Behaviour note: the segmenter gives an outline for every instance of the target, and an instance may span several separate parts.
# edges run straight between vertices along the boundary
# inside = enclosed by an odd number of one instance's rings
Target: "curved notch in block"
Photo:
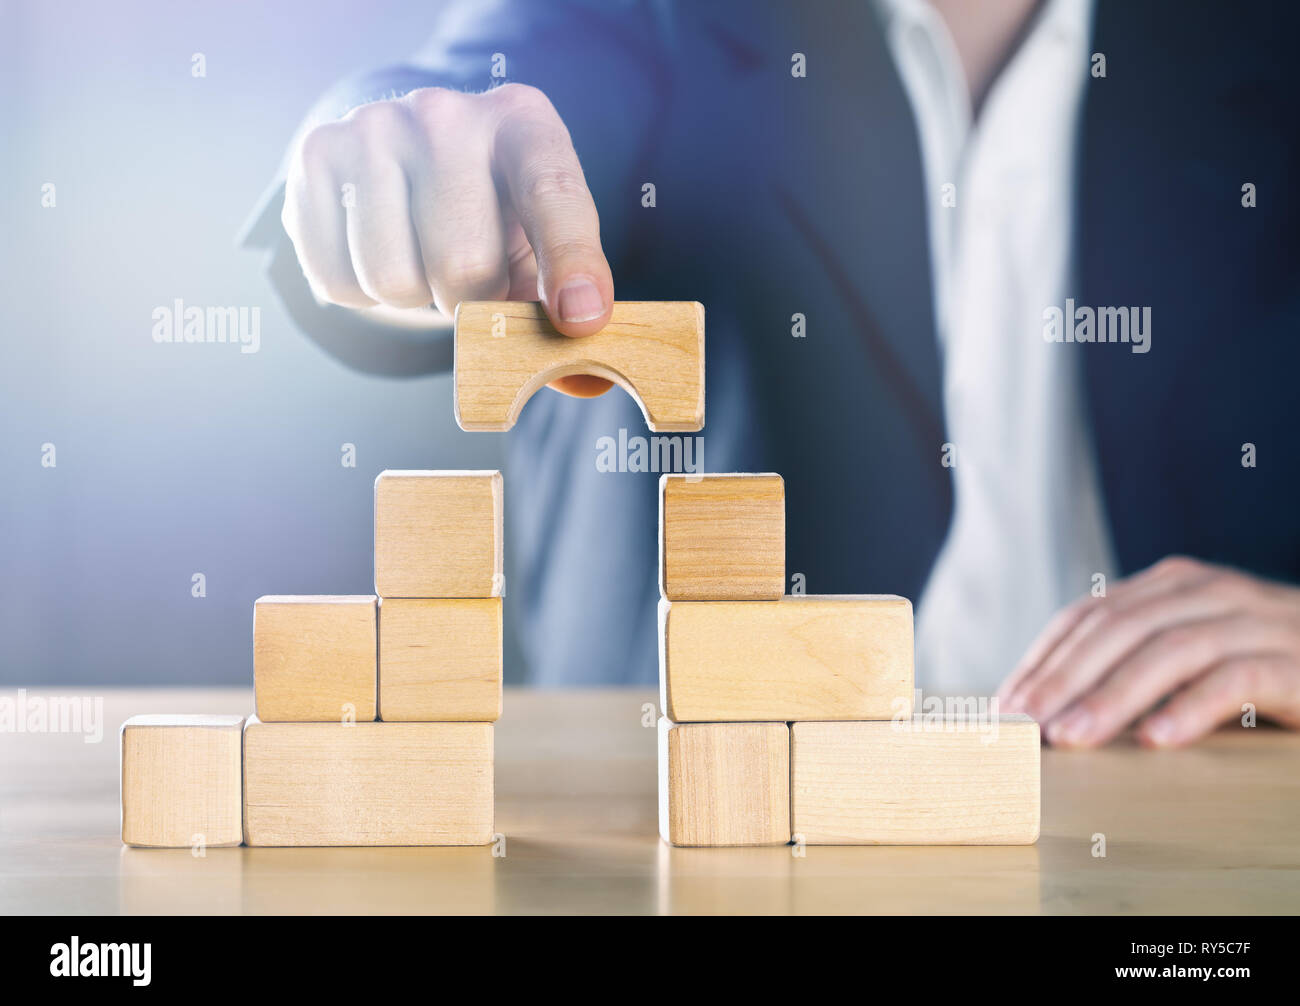
[[[697,302],[615,302],[611,322],[597,334],[583,338],[565,337],[552,327],[540,302],[463,302],[457,307],[455,325],[455,404],[457,424],[466,431],[503,431],[512,428],[523,406],[539,388],[562,376],[591,375],[606,378],[625,389],[640,406],[651,432],[694,432],[703,428],[705,415],[704,308]]]

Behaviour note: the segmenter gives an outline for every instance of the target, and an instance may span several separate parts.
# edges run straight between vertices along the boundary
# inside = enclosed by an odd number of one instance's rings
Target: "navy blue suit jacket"
[[[482,3],[445,9],[431,43],[415,62],[343,83],[315,112],[326,118],[361,100],[430,84],[482,89],[492,85],[493,53],[506,56],[507,78],[543,88],[568,124],[600,211],[618,298],[700,300],[707,306],[707,415],[703,459],[707,471],[779,471],[787,482],[788,573],[803,573],[809,593],[892,592],[918,598],[947,530],[952,504],[950,473],[940,462],[945,435],[918,141],[913,118],[868,2],[769,3]],[[1300,579],[1296,370],[1300,357],[1300,149],[1292,54],[1298,22],[1290,4],[1098,0],[1092,51],[1106,54],[1106,76],[1087,81],[1077,164],[1076,261],[1078,304],[1152,307],[1151,352],[1136,355],[1123,345],[1061,345],[1080,356],[1106,507],[1120,569],[1129,574],[1170,553],[1184,553],[1288,580]],[[639,410],[617,390],[592,402],[539,392],[509,437],[506,466],[508,614],[521,634],[529,680],[545,685],[655,680],[657,475],[597,471],[598,438],[648,435]],[[445,371],[451,360],[446,340],[394,336],[310,303],[273,204],[254,227],[250,241],[272,249],[272,268],[291,311],[327,351],[366,371],[400,374]],[[792,53],[805,54],[807,77],[791,76]],[[806,316],[806,338],[791,337],[793,314]],[[1258,207],[1242,206],[1244,184],[1255,185]],[[642,206],[643,183],[655,184],[655,207]],[[1242,466],[1245,443],[1255,444],[1257,466]]]

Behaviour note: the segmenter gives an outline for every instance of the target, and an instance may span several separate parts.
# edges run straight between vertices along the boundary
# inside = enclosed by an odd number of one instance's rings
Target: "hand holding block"
[[[121,831],[123,844],[148,847],[237,846],[242,842],[242,808],[240,788],[242,766],[241,733],[244,720],[238,716],[144,715],[127,719],[121,729]]]
[[[244,841],[250,846],[347,846],[480,845],[490,843],[493,833],[493,726],[489,723],[263,723],[252,717],[244,729]]]
[[[281,595],[260,597],[254,604],[254,671],[256,711],[262,721],[311,721],[374,720],[376,716],[376,598],[372,596]]]
[[[1040,816],[1040,741],[1038,724],[1026,716],[1007,716],[994,721],[931,721],[922,716],[897,722],[802,722],[791,725],[791,830],[808,844],[969,845],[1031,845],[1038,839]]]
[[[375,571],[376,593],[383,598],[495,597],[503,592],[503,482],[499,471],[383,471],[375,481]]]
[[[786,844],[790,841],[789,792],[790,771],[789,729],[785,723],[717,723],[676,725],[662,717],[659,721],[659,816],[661,837],[674,846],[742,846]]]
[[[768,720],[878,720],[911,715],[913,700],[913,626],[911,602],[895,595],[823,596],[788,596],[776,601],[660,601],[660,677],[664,715],[676,722]]]
[[[500,598],[479,599],[387,599],[381,604],[379,619],[379,716],[386,721],[496,721],[502,710],[502,602]]]
[[[660,587],[662,595],[671,600],[778,600],[785,592],[785,503],[783,479],[776,474],[716,474],[699,476],[663,475],[660,481]]]
[[[594,374],[622,386],[638,403],[652,432],[693,432],[703,428],[705,404],[704,308],[697,302],[616,302],[608,325],[598,333],[582,338],[565,337],[552,327],[540,302],[461,302],[455,314],[455,406],[457,423],[465,431],[503,431],[512,428],[524,404],[537,390],[559,377]]]

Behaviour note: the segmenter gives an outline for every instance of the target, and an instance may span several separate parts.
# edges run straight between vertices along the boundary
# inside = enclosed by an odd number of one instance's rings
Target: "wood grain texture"
[[[495,721],[501,715],[503,682],[502,663],[502,598],[478,599],[386,599],[379,608],[379,717],[386,721]]]
[[[349,718],[360,721],[376,719],[376,598],[372,595],[267,595],[256,600],[254,608],[254,676],[257,716],[264,721],[340,721]]]
[[[786,844],[790,839],[789,796],[789,727],[784,723],[738,723],[674,724],[662,717],[659,722],[659,821],[661,838],[675,846],[749,846]]]
[[[125,845],[153,847],[192,847],[198,843],[211,847],[240,845],[242,838],[242,803],[240,789],[242,767],[241,736],[244,717],[216,715],[154,715],[132,716],[122,724],[120,743],[121,839]]]
[[[605,378],[621,386],[637,401],[652,432],[691,432],[703,429],[705,414],[704,308],[697,302],[616,302],[608,325],[593,336],[571,339],[553,329],[541,305],[535,302],[461,302],[455,316],[455,406],[457,423],[466,431],[505,431],[512,427],[525,403],[539,388],[560,377],[587,374]]]
[[[792,832],[808,844],[983,845],[1032,844],[1038,840],[1040,821],[1040,740],[1038,724],[1024,716],[1009,716],[975,728],[957,729],[956,722],[928,723],[921,717],[899,722],[804,722],[791,725],[791,776]]]
[[[1005,915],[1296,915],[1300,908],[1300,733],[1266,725],[1245,729],[1237,719],[1189,748],[1157,751],[1140,748],[1128,734],[1097,750],[1042,749],[1042,838],[1028,846],[823,846],[794,857],[789,846],[723,849],[673,848],[660,839],[655,798],[657,731],[643,727],[636,711],[658,699],[652,688],[529,689],[506,686],[506,714],[496,726],[496,830],[509,838],[508,856],[495,858],[491,848],[212,849],[200,860],[188,851],[119,847],[119,747],[115,742],[87,743],[65,733],[0,732],[0,863],[0,909],[10,915],[216,915],[554,914],[557,903],[573,914]],[[217,714],[252,708],[252,682],[241,688],[103,688],[103,724],[118,724],[134,713],[184,709]],[[65,691],[0,689],[0,711],[22,699],[50,701]],[[1093,859],[1088,852],[1098,831],[1108,836],[1108,859]]]
[[[499,471],[383,471],[375,481],[375,570],[376,592],[382,598],[498,597],[503,591],[503,481]]]
[[[913,713],[913,622],[911,601],[892,595],[787,596],[778,601],[659,601],[661,707],[673,722],[793,720],[881,720]]]
[[[355,846],[482,845],[492,841],[494,786],[493,724],[485,723],[264,723],[250,717],[244,729],[244,842],[251,846]]]
[[[785,593],[785,503],[783,478],[774,474],[711,474],[703,475],[663,475],[660,481],[660,591],[669,600],[776,600]]]

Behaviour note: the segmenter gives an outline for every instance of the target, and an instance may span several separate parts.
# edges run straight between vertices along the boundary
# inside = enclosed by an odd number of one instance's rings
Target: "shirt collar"
[[[1071,41],[1081,41],[1090,31],[1094,0],[1046,0],[1034,14],[1035,21],[1030,33],[1044,30],[1057,33]],[[942,17],[928,0],[872,0],[881,23],[888,31],[897,21],[924,22],[937,18],[941,21]]]

